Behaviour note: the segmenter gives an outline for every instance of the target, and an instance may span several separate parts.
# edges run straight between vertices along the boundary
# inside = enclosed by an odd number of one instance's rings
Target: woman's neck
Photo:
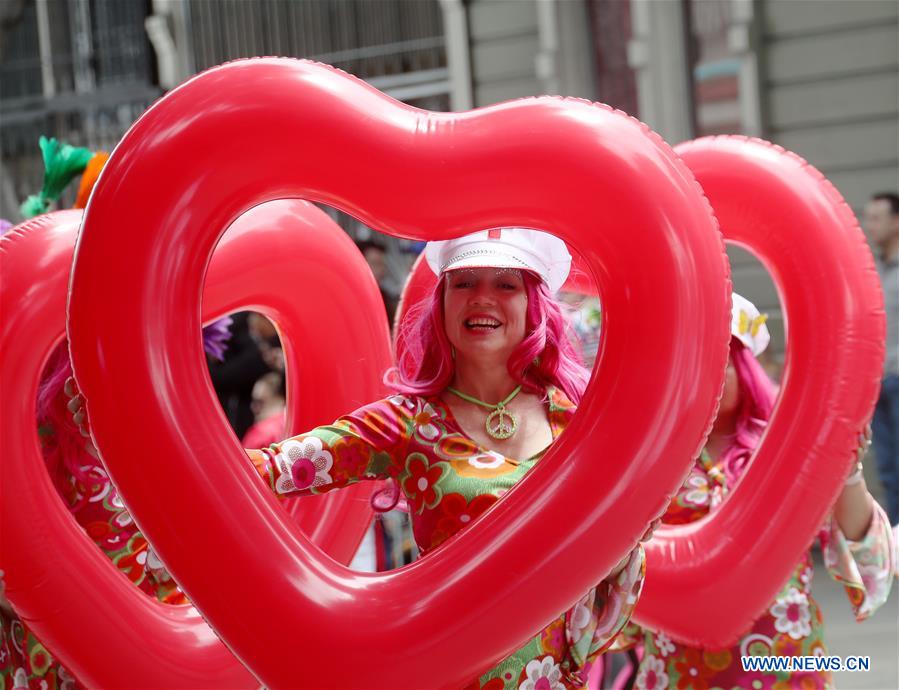
[[[495,404],[505,399],[515,388],[518,384],[510,375],[504,363],[500,364],[495,363],[475,362],[465,359],[457,358],[454,375],[451,386],[456,389],[489,404]]]

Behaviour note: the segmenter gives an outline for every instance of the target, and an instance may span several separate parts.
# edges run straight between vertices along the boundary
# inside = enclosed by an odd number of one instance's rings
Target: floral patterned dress
[[[798,563],[774,601],[734,647],[722,649],[699,649],[679,644],[663,633],[643,630],[631,623],[615,643],[621,649],[643,642],[644,652],[637,674],[635,687],[644,690],[675,688],[679,690],[775,690],[833,688],[830,672],[790,673],[743,672],[740,657],[752,655],[827,655],[823,635],[823,616],[810,591],[813,571],[811,555],[807,552]],[[828,574],[844,587],[858,621],[862,621],[886,601],[892,583],[890,527],[883,509],[875,504],[872,522],[866,535],[858,543],[847,540],[833,519],[828,519],[818,534]],[[685,524],[699,519],[720,504],[727,492],[724,470],[704,452],[670,505],[662,521],[667,524]]]
[[[416,541],[423,554],[434,549],[461,530],[471,525],[540,460],[541,454],[520,462],[479,446],[463,433],[448,407],[438,398],[427,399],[397,395],[364,407],[332,424],[250,454],[259,472],[277,495],[324,492],[365,479],[395,479],[409,506]],[[468,686],[485,690],[560,690],[583,687],[592,661],[610,646],[631,615],[643,582],[644,556],[642,548],[634,549],[621,573],[588,591],[572,609],[563,613],[509,657]],[[548,390],[548,415],[554,439],[565,429],[575,408],[557,389]]]
[[[186,603],[186,599],[177,587],[136,526],[98,460],[82,452],[83,470],[94,482],[90,488],[72,483],[64,497],[75,519],[97,545],[132,582],[146,593],[165,603],[174,604]],[[0,675],[3,690],[26,688],[37,690],[73,689],[80,686],[69,671],[54,659],[51,653],[19,618],[0,607]]]

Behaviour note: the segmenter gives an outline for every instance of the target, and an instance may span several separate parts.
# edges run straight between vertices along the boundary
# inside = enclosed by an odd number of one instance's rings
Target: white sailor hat
[[[531,229],[510,227],[479,231],[456,239],[428,242],[425,249],[425,258],[432,271],[439,276],[445,272],[465,268],[513,268],[530,271],[538,275],[552,292],[558,291],[567,279],[571,265],[571,256],[563,240],[548,233]]]

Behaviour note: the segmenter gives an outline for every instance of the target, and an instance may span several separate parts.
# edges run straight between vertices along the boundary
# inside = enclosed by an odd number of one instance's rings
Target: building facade
[[[18,222],[18,203],[40,186],[42,165],[36,143],[41,133],[95,149],[112,147],[145,108],[167,90],[197,72],[232,59],[262,54],[305,57],[336,65],[407,103],[433,110],[463,110],[510,99],[549,93],[603,101],[642,119],[672,144],[707,134],[740,133],[766,138],[802,155],[832,181],[858,213],[872,192],[899,189],[899,4],[892,0],[115,0],[7,0],[0,14],[0,127],[0,216]],[[783,317],[774,287],[761,265],[743,250],[730,249],[735,287],[769,313],[775,369],[784,354]],[[342,219],[350,233],[367,231]]]
[[[801,155],[830,178],[858,214],[871,193],[899,189],[899,3],[889,0],[443,0],[453,110],[465,109],[508,99],[549,93],[600,100],[641,118],[673,145],[705,134],[740,133],[765,138]],[[757,260],[741,249],[730,248],[735,287],[768,314],[773,337],[773,369],[782,360],[784,348],[783,317],[774,285]]]

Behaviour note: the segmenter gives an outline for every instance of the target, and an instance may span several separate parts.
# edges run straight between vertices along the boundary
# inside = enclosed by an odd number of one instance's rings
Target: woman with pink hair
[[[752,655],[825,655],[823,616],[810,591],[813,571],[811,553],[806,552],[770,606],[733,647],[722,649],[698,649],[679,643],[662,632],[641,629],[631,623],[616,642],[616,649],[633,649],[642,644],[642,656],[636,676],[623,684],[640,690],[733,688],[786,690],[793,687],[833,688],[830,671],[800,673],[743,671],[740,657]],[[696,521],[716,508],[740,479],[762,437],[773,409],[777,390],[756,358],[768,345],[770,338],[764,316],[746,299],[734,293],[730,357],[718,415],[705,448],[662,519],[665,524],[684,524]],[[891,531],[885,513],[868,493],[858,461],[818,536],[828,574],[844,587],[858,622],[865,619],[886,601],[892,583]],[[859,450],[860,457],[868,445],[862,437]]]
[[[92,444],[73,423],[68,405],[71,389],[67,382],[73,374],[68,353],[68,342],[64,340],[51,353],[39,385],[37,403],[37,425],[48,473],[62,499],[77,522],[126,577],[146,594],[166,604],[184,604],[187,600],[132,519],[100,461]],[[54,656],[19,618],[3,594],[0,572],[0,688],[56,687],[73,689],[80,686],[72,674],[56,660]],[[220,359],[226,348],[230,318],[226,317],[203,329],[204,347],[208,355]]]
[[[259,474],[275,494],[282,497],[323,493],[363,480],[388,480],[390,487],[374,499],[375,509],[388,510],[402,498],[409,511],[418,549],[426,555],[472,525],[538,463],[571,421],[589,378],[572,345],[561,307],[551,296],[564,284],[572,261],[564,242],[544,232],[517,227],[480,231],[454,240],[429,243],[425,250],[428,263],[439,279],[431,297],[407,313],[399,327],[395,365],[386,378],[396,394],[364,406],[332,423],[263,449],[247,451]],[[518,650],[470,684],[468,689],[521,690],[583,688],[591,665],[611,644],[629,619],[642,585],[645,555],[639,542],[608,576],[530,639],[522,640]],[[72,404],[78,424],[86,422],[78,398]]]
[[[365,406],[329,425],[248,454],[276,495],[317,494],[365,479],[391,479],[393,489],[380,496],[378,508],[390,508],[402,496],[410,510],[415,540],[425,555],[470,526],[530,471],[569,424],[589,378],[569,340],[562,310],[551,294],[564,284],[572,260],[563,242],[549,234],[530,229],[501,228],[428,245],[425,258],[440,280],[429,300],[410,312],[399,326],[396,366],[387,377],[396,394]],[[471,688],[518,690],[582,688],[592,661],[610,645],[629,618],[642,582],[644,557],[639,544],[608,576],[530,640],[523,640],[520,649],[471,684]]]
[[[169,604],[181,604],[187,601],[131,518],[90,442],[73,423],[68,406],[72,392],[67,383],[72,374],[67,341],[63,339],[50,354],[38,388],[36,421],[47,471],[59,494],[76,521],[124,575],[147,595]],[[0,570],[0,686],[3,690],[23,688],[77,688],[79,683],[20,619],[4,595],[2,574]],[[29,198],[22,208],[23,214],[30,217],[46,212],[76,175],[82,175],[75,209],[84,207],[108,154],[76,148],[41,136],[41,147],[46,167],[44,185],[40,193]],[[230,316],[203,328],[204,350],[213,358],[222,359],[230,333]]]

